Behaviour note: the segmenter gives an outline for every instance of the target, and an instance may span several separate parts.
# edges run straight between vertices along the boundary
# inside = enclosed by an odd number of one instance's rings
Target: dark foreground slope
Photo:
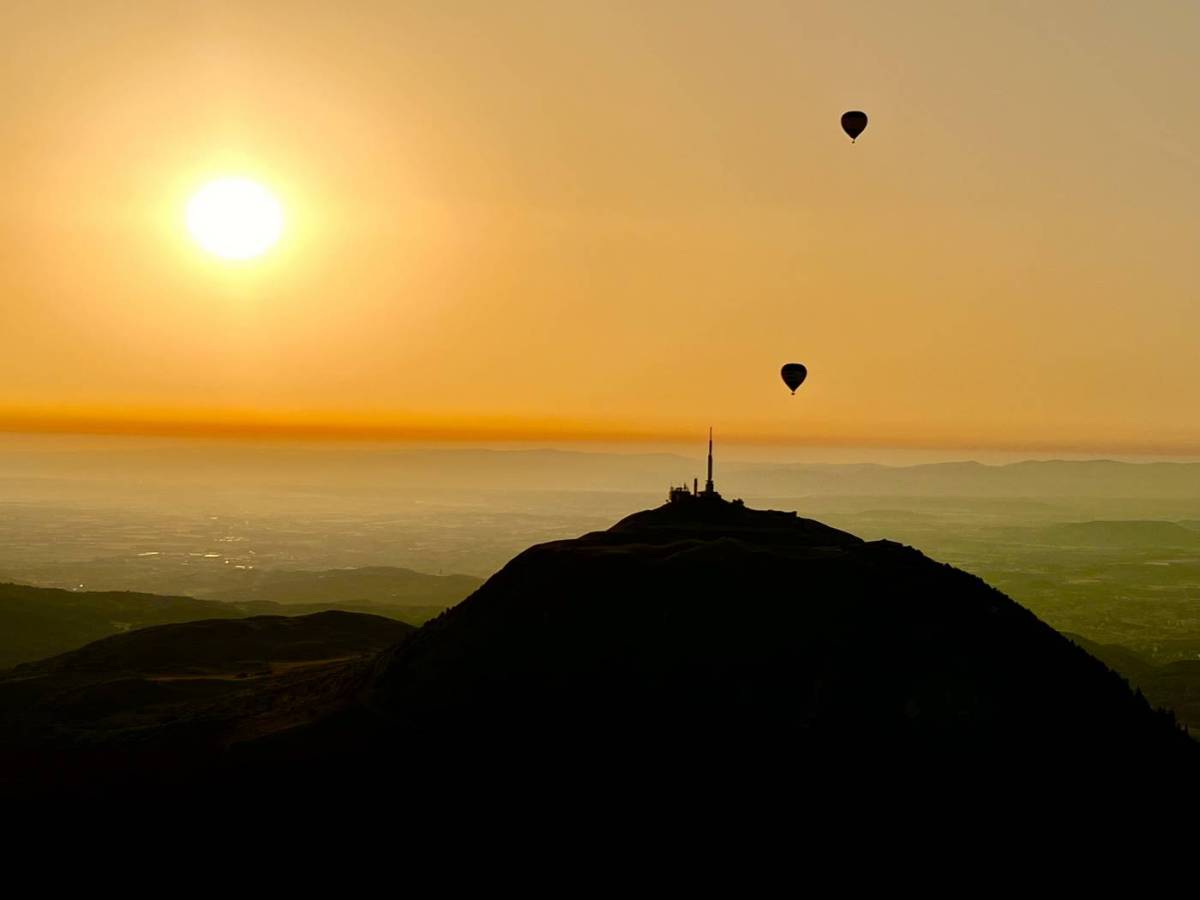
[[[19,666],[0,676],[0,792],[82,791],[185,783],[214,769],[232,744],[302,725],[345,706],[346,684],[353,684],[363,660],[413,633],[413,626],[383,617],[331,610],[301,617],[263,616],[160,625],[106,638],[56,657]]]
[[[940,775],[965,769],[976,782],[1017,770],[1076,780],[1084,769],[1112,777],[1189,776],[1200,766],[1195,744],[1102,664],[986,583],[890,541],[869,542],[791,514],[756,511],[718,501],[695,500],[633,515],[604,532],[529,548],[465,601],[375,657],[345,665],[307,688],[314,698],[306,708],[293,685],[267,683],[241,699],[248,711],[278,705],[290,712],[276,720],[246,712],[236,721],[254,724],[207,746],[208,757],[187,767],[189,783],[227,786],[237,792],[303,784],[305,792],[409,789],[423,777],[438,787],[473,779],[568,791],[603,778],[651,784],[683,774],[705,790],[755,778],[785,777],[815,786],[831,771]],[[98,746],[110,761],[126,754],[122,734],[100,728],[63,751],[75,760],[95,758]],[[155,740],[159,775],[172,778],[173,752],[189,751],[188,734],[143,730],[138,740]]]

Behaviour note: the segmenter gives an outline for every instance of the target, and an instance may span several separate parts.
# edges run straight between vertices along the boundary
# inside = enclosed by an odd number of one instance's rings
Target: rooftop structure
[[[721,495],[715,490],[713,476],[713,446],[712,427],[709,431],[707,462],[707,476],[703,492],[699,488],[698,479],[694,479],[690,491],[686,484],[679,486],[671,486],[669,490],[668,501],[672,503],[684,503],[699,500],[722,500]]]

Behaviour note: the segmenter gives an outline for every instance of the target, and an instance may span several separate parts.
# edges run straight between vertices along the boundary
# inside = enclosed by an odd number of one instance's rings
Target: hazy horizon
[[[699,433],[697,440],[552,440],[533,438],[522,440],[417,440],[349,438],[251,437],[222,435],[188,436],[54,432],[0,432],[0,463],[6,454],[18,453],[85,454],[94,450],[210,448],[227,451],[294,450],[369,453],[373,451],[556,451],[568,453],[625,455],[670,454],[693,460],[704,460],[706,434]],[[717,431],[714,438],[719,463],[827,464],[831,465],[864,464],[898,467],[943,463],[972,462],[994,466],[1029,461],[1068,460],[1072,461],[1101,460],[1134,463],[1176,462],[1187,463],[1200,462],[1200,453],[1189,454],[977,448],[969,450],[931,447],[815,446],[728,441]]]

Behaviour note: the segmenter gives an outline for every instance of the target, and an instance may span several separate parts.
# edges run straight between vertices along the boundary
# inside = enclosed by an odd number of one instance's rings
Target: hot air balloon
[[[807,369],[803,364],[797,363],[788,363],[783,366],[781,370],[781,376],[785,384],[791,391],[793,395],[804,381],[807,375]]]
[[[857,138],[865,129],[868,123],[868,117],[864,112],[858,111],[848,111],[843,114],[841,118],[841,124],[843,129],[851,139],[853,143]]]

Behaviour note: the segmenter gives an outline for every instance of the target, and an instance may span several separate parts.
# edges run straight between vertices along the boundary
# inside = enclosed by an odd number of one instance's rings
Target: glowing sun
[[[284,216],[281,204],[267,189],[257,182],[241,177],[225,177],[208,182],[194,194],[187,204],[186,219],[188,230],[202,248],[219,257],[230,260],[244,260],[260,256],[276,244],[283,232]]]

